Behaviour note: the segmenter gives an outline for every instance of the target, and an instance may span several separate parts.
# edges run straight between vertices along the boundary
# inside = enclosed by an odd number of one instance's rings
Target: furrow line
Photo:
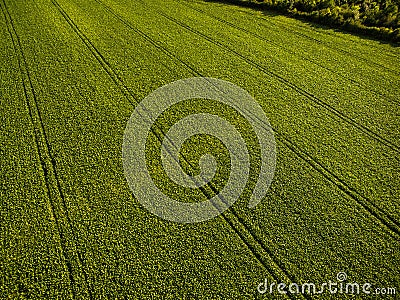
[[[345,79],[354,84],[367,90],[370,90],[369,86],[340,73],[333,69],[327,67],[321,64],[316,61],[305,56],[297,53],[291,50],[289,50],[280,44],[264,37],[252,31],[248,30],[233,23],[211,14],[203,10],[194,7],[185,1],[182,1],[181,4],[187,7],[202,14],[206,15],[220,22],[229,26],[252,36],[264,42],[274,45],[278,47],[285,52],[289,53],[313,64],[328,71],[329,72]],[[375,90],[371,90],[374,94],[387,98],[389,95],[383,93]],[[390,100],[396,103],[400,103],[400,100],[394,98]]]
[[[285,135],[274,129],[273,129],[275,136],[279,140],[297,156],[306,162],[326,179],[338,187],[338,189],[351,198],[368,212],[372,216],[374,217],[391,232],[397,235],[397,238],[400,237],[400,221],[388,214],[383,210],[378,207],[369,199],[350,186],[342,179],[332,172],[316,159],[301,149]],[[253,117],[253,121],[257,122],[262,126],[266,125],[256,116],[247,111],[247,113]],[[269,128],[263,127],[268,130]]]
[[[224,219],[239,237],[249,250],[255,257],[269,272],[275,279],[280,279],[284,278],[286,282],[300,282],[296,277],[287,270],[280,261],[273,253],[259,238],[253,231],[252,227],[247,225],[244,219],[233,209],[229,210],[233,217],[228,217],[225,213],[221,214]],[[307,294],[301,295],[295,295],[289,293],[288,297],[292,299],[302,298],[311,299],[311,296]],[[211,184],[211,188],[214,194],[218,194],[218,190]],[[203,193],[206,197],[211,198],[204,190]],[[271,268],[271,263],[265,257],[269,258],[273,263]],[[275,270],[276,267],[279,270]]]
[[[308,154],[298,148],[295,144],[278,132],[274,130],[274,131],[282,142],[297,156],[309,164],[314,169],[338,187],[338,189],[348,196],[365,209],[367,213],[374,217],[383,225],[388,228],[389,231],[399,235],[399,225],[397,221],[389,216],[374,205],[370,200],[359,194],[350,187],[341,179],[332,173]],[[103,3],[95,0],[101,4],[111,13],[132,29],[136,28],[113,10]],[[249,230],[254,240],[256,240],[261,247],[268,253],[269,251],[263,248],[262,243],[252,234],[251,230]],[[152,39],[152,44],[159,49],[164,47]],[[196,74],[201,76],[194,68],[185,63],[184,65],[189,67]],[[248,227],[239,221],[246,229]],[[149,39],[151,39],[148,35],[145,36]],[[140,34],[140,31],[136,30],[135,31]],[[280,267],[281,271],[285,268]],[[163,51],[170,53],[168,50]],[[182,59],[178,59],[181,63]],[[235,216],[238,218],[235,212]],[[161,143],[160,137],[159,139]]]
[[[374,217],[391,232],[400,237],[400,225],[399,221],[389,215],[381,209],[377,207],[371,200],[359,193],[351,187],[342,179],[330,171],[314,158],[297,146],[288,138],[274,129],[278,139],[282,141],[288,148],[300,158],[309,164],[314,169],[335,185],[346,195],[352,198],[357,203],[367,211],[370,215]],[[124,19],[111,9],[111,12],[119,18]],[[130,22],[124,21],[125,24]],[[192,66],[190,69],[195,70]],[[196,74],[201,75],[197,71]]]
[[[245,221],[240,216],[233,208],[230,211],[231,216],[229,217],[224,213],[221,214],[222,217],[240,239],[242,242],[259,263],[277,280],[281,280],[283,279],[287,282],[299,282],[282,264],[279,260],[268,247],[264,245],[250,227],[246,225]],[[227,204],[225,200],[220,196],[217,188],[210,182],[210,188],[213,193],[209,193],[203,186],[199,188],[204,196],[209,199],[216,195],[225,204]],[[288,294],[287,296],[291,299],[311,299],[310,295],[298,295]],[[161,135],[156,134],[158,140],[162,143],[162,139],[168,137],[161,128],[157,127],[161,131]],[[194,167],[184,155],[181,155],[184,161],[194,169]],[[170,139],[169,141],[175,149],[175,151],[180,151]],[[216,210],[221,211],[220,207],[211,202]],[[171,155],[171,150],[166,149],[169,154]]]
[[[51,0],[51,1],[69,25],[78,36],[80,39],[86,46],[95,57],[102,67],[110,77],[113,81],[122,91],[125,96],[129,96],[131,92],[126,85],[122,84],[122,79],[114,72],[109,64],[98,50],[93,44],[82,32],[63,9],[56,0]],[[131,104],[135,104],[132,101]]]
[[[306,152],[302,150],[286,136],[273,128],[272,129],[277,139],[280,141],[297,156],[308,164],[330,182],[334,184],[338,189],[357,203],[368,213],[373,217],[376,218],[379,223],[388,229],[390,233],[394,234],[395,239],[400,237],[400,221],[388,214],[383,210],[375,205],[372,201],[347,184],[344,180],[339,177],[332,172],[321,163]],[[247,114],[252,116],[253,121],[257,122],[267,130],[271,129],[266,127],[262,120],[259,119],[248,110]]]
[[[292,32],[294,32],[299,35],[323,45],[328,46],[331,50],[343,53],[360,59],[375,65],[386,70],[391,73],[396,73],[394,74],[400,75],[399,71],[378,63],[375,61],[370,59],[350,52],[342,48],[338,48],[337,45],[332,42],[324,41],[308,35],[309,34],[303,33],[298,31],[295,26],[285,23],[285,24],[280,20],[276,19],[272,22],[263,16],[261,19],[267,23],[268,23],[275,27],[283,28],[286,30],[290,27]],[[341,40],[345,39],[341,36],[335,35],[325,29],[324,34],[337,38]],[[237,7],[238,5],[233,3],[229,3],[223,2],[216,0],[212,0],[215,2],[232,5]],[[374,45],[368,44],[363,42],[363,45],[377,49],[379,49]],[[397,57],[397,53],[393,52],[394,51],[389,51],[392,57]],[[254,17],[253,13],[246,11],[241,11],[246,14]],[[350,40],[352,43],[359,43],[359,41]],[[264,27],[268,27],[264,24],[260,24]],[[346,42],[350,41],[349,40],[345,40]],[[331,27],[327,29],[332,29]],[[322,34],[319,30],[318,32]],[[275,23],[281,24],[279,25]],[[305,28],[304,26],[301,27]]]
[[[137,28],[133,26],[122,17],[118,14],[116,13],[109,7],[102,2],[98,0],[93,0],[95,1],[115,17],[127,27],[142,37],[156,48],[164,53],[170,58],[179,62],[182,64],[194,73],[199,75],[203,77],[203,75],[202,75],[198,72],[191,66],[184,61],[182,60],[167,49],[156,42],[148,35],[144,32]]]
[[[289,148],[293,152],[299,157],[308,163],[328,180],[335,185],[345,194],[354,200],[367,212],[374,217],[391,232],[395,234],[397,239],[400,237],[400,222],[396,219],[378,207],[369,199],[362,195],[351,187],[340,178],[334,174],[308,154],[300,149],[286,137],[279,133],[277,133],[277,138]]]
[[[267,270],[279,281],[283,278],[290,280],[290,276],[287,271],[274,260],[270,255],[260,254],[260,250],[266,253],[272,252],[263,248],[261,244],[253,235],[250,230],[248,234],[254,242],[252,243],[259,246],[253,246],[251,242],[248,241],[249,237],[246,238],[244,234],[236,227],[232,227],[233,221],[228,219],[224,214],[224,218],[232,228],[239,236],[248,249],[261,264]],[[129,89],[121,79],[114,71],[110,65],[93,44],[79,28],[62,8],[55,0],[51,0],[60,11],[64,17],[79,37],[94,55],[100,64],[110,77],[122,90],[125,96],[132,105],[136,106],[139,102],[132,94]],[[153,131],[158,140],[162,143],[162,139],[157,133]],[[161,128],[157,127],[164,137],[166,135]],[[237,221],[242,226],[247,230],[246,226]],[[281,272],[274,271],[277,267]],[[184,157],[185,160],[189,165],[189,161]],[[297,298],[292,296],[290,298],[295,299]],[[143,115],[142,118],[147,119]],[[207,193],[203,195],[207,197]],[[277,273],[281,273],[279,277]],[[270,263],[267,258],[271,261]],[[190,68],[191,70],[195,69]]]
[[[245,222],[235,210],[231,208],[230,212],[232,217],[228,217],[225,213],[220,214],[225,221],[232,229],[251,253],[262,266],[277,280],[285,279],[288,282],[298,282],[280,262],[280,261],[267,246],[265,246],[249,226],[247,226]],[[210,188],[213,193],[209,193],[203,186],[199,188],[204,196],[209,199],[216,195],[226,206],[227,202],[219,195],[218,189],[210,182]],[[153,131],[161,145],[165,137],[177,152],[179,150],[175,144],[160,127],[156,127],[161,133],[161,135]],[[288,297],[292,299],[304,299],[302,298],[311,299],[308,295],[297,295],[289,294]],[[194,166],[190,163],[188,158],[184,155],[181,155],[184,161],[194,169]],[[211,202],[216,210],[221,211],[220,207]],[[165,150],[172,156],[170,148]]]
[[[41,129],[36,126],[38,117],[37,112],[29,100],[32,96],[32,91],[27,90],[32,87],[27,88],[27,81],[29,86],[31,80],[24,78],[28,76],[23,65],[24,58],[20,58],[23,56],[16,33],[15,29],[12,23],[12,20],[5,3],[4,0],[0,5],[7,24],[7,29],[10,35],[15,53],[17,57],[20,76],[24,92],[26,107],[33,128],[34,134],[33,138],[36,146],[36,148],[46,187],[46,193],[49,199],[48,203],[50,215],[50,219],[55,221],[56,225],[56,228],[60,238],[60,245],[61,253],[65,261],[72,292],[74,297],[76,296],[73,287],[75,280],[72,274],[72,269],[69,256],[65,248],[65,239],[61,229],[60,223],[57,217],[56,209],[54,204],[51,200],[52,192],[48,169],[48,159],[45,158],[43,152],[43,147],[39,141],[41,139],[40,135],[42,134]]]
[[[264,248],[263,245],[252,231],[246,226],[238,215],[233,209],[231,211],[236,220],[231,220],[224,214],[221,215],[239,237],[253,255],[270,273],[277,280],[284,278],[289,279],[290,282],[296,282],[291,277],[288,271],[279,263],[279,261],[268,248]],[[164,53],[184,64],[191,71],[198,76],[205,77],[196,70],[196,69],[173,54],[146,34],[136,28],[108,6],[99,0],[94,0],[104,7],[106,11],[110,12],[124,24],[137,33],[142,36],[158,49],[162,49]],[[166,133],[160,127],[156,128],[161,132],[163,137],[167,137]],[[161,144],[163,139],[157,133],[153,132],[157,137]],[[181,157],[193,168],[188,159],[184,156]],[[207,192],[202,189],[203,194],[208,198],[209,196]],[[289,298],[296,299],[295,295],[289,295]],[[213,191],[217,195],[218,193],[214,186]],[[240,227],[244,228],[243,233],[240,229]],[[276,268],[281,271],[277,273]],[[306,300],[310,298],[305,295]],[[170,139],[170,144],[174,144]],[[237,227],[233,224],[237,222]],[[175,150],[180,150],[175,147]],[[171,154],[168,148],[167,151]],[[217,210],[218,207],[214,206]],[[264,255],[260,254],[264,252]],[[269,259],[265,259],[266,256]]]
[[[251,65],[257,68],[261,71],[266,74],[271,75],[287,86],[291,88],[309,99],[313,102],[322,107],[328,111],[359,130],[365,134],[378,141],[389,148],[395,152],[400,153],[400,147],[361,124],[360,124],[351,118],[346,115],[342,113],[331,105],[323,101],[311,93],[299,87],[275,72],[269,70],[263,66],[257,63],[238,52],[206,35],[194,29],[180,21],[156,9],[153,9],[159,14],[169,20],[195,34],[202,37],[220,48],[227,50],[239,57],[246,62]],[[145,3],[144,5],[148,7]]]
[[[82,283],[77,271],[73,265],[77,265],[79,270],[82,263],[79,258],[79,253],[74,243],[69,237],[74,236],[64,196],[56,169],[56,163],[51,153],[51,147],[45,129],[42,116],[37,101],[36,95],[26,59],[22,47],[20,38],[15,28],[13,20],[8,10],[5,0],[3,0],[3,4],[2,9],[9,27],[8,30],[10,34],[17,57],[26,101],[27,108],[34,130],[34,138],[37,150],[44,176],[47,192],[49,199],[49,210],[51,214],[51,218],[55,221],[60,238],[60,247],[67,267],[69,279],[72,289],[73,297],[77,299],[80,295],[76,289],[78,285],[83,286],[88,292],[86,280]]]
[[[346,39],[340,35],[336,35],[332,32],[328,31],[330,29],[337,30],[334,28],[330,28],[329,26],[325,26],[328,30],[326,28],[324,34],[337,38],[345,42],[350,42],[354,44],[361,44],[367,47],[373,48],[381,51],[382,49],[373,44],[364,42],[363,39],[357,41],[353,40]],[[388,70],[390,72],[395,72],[396,74],[400,74],[399,70],[389,68],[389,67],[380,64],[375,61],[368,58],[363,57],[350,52],[342,48],[338,48],[337,50],[344,53],[349,54],[353,56],[364,60],[383,68]],[[335,46],[333,42],[323,41],[314,38],[304,33],[302,33],[303,36],[313,40],[317,41],[322,44],[331,46],[331,49],[335,50]],[[385,49],[390,53],[386,53],[387,56],[393,57],[397,57],[398,53],[397,52],[389,49]],[[343,32],[347,34],[355,35],[344,30],[339,29],[339,31]],[[279,23],[283,25],[281,20],[275,20]],[[302,28],[310,29],[303,25]],[[288,25],[292,28],[296,28],[292,25]],[[266,20],[265,17],[261,19]],[[319,30],[318,33],[322,34]],[[376,40],[382,42],[379,39]],[[391,44],[389,41],[387,44]],[[366,37],[369,38],[371,37]]]
[[[322,41],[313,37],[312,37],[305,33],[300,32],[296,30],[294,26],[289,25],[293,30],[296,34],[306,38],[310,40],[316,41],[318,43],[328,47],[333,51],[339,52],[364,61],[383,69],[387,72],[389,73],[393,73],[400,76],[400,72],[397,70],[384,65],[377,62],[368,58],[355,54],[342,48],[337,47],[337,45],[332,42],[330,42]],[[335,37],[339,37],[342,41],[344,39],[336,34]],[[331,33],[327,32],[328,35],[332,35]],[[278,23],[282,23],[278,20],[277,21]],[[261,26],[265,27],[265,24]],[[372,45],[368,45],[369,48]],[[285,28],[287,29],[287,25]]]

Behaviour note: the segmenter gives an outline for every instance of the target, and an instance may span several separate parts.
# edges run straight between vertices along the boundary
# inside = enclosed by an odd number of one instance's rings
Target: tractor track
[[[84,270],[83,270],[84,278],[79,278],[77,271],[73,265],[77,265],[79,270],[83,267],[82,255],[76,248],[76,243],[72,228],[72,223],[68,211],[66,202],[57,171],[56,162],[52,155],[51,147],[46,133],[42,115],[40,111],[35,91],[24,52],[22,47],[20,38],[15,28],[13,19],[7,7],[5,0],[3,0],[1,7],[7,23],[8,30],[12,40],[14,48],[18,61],[24,93],[26,100],[26,105],[31,122],[34,128],[34,139],[43,174],[45,181],[47,193],[49,200],[49,210],[51,214],[51,219],[55,221],[56,228],[60,238],[60,246],[67,270],[73,298],[78,298],[81,296],[76,289],[77,284],[82,285],[87,292],[86,296],[92,299],[90,291],[87,287],[87,276]]]
[[[60,238],[60,246],[68,274],[73,298],[81,298],[83,293],[84,298],[94,299],[95,292],[91,286],[85,260],[85,254],[79,251],[77,240],[70,215],[68,210],[68,206],[57,170],[57,163],[48,136],[34,87],[35,85],[25,56],[20,38],[6,4],[6,0],[3,0],[0,5],[7,23],[7,29],[10,35],[18,61],[27,109],[34,131],[34,139],[45,181],[49,203],[49,208]],[[274,130],[275,135],[280,142],[298,157],[340,190],[344,197],[356,202],[365,213],[371,216],[397,240],[400,235],[400,221],[388,214],[377,206],[369,199],[350,186],[341,178],[332,172],[320,162],[290,140],[288,136]],[[290,264],[286,265],[279,257],[255,231],[251,224],[232,208],[229,214],[222,213],[221,217],[235,233],[259,263],[278,281],[299,282],[290,270]],[[216,46],[232,53],[259,70],[276,78],[283,84],[291,88],[326,110],[336,118],[344,121],[398,154],[400,150],[398,146],[363,125],[352,119],[322,100],[281,76],[226,45],[155,8],[149,8],[166,19],[200,37]],[[86,47],[133,107],[137,106],[140,101],[132,90],[118,73],[113,66],[89,38],[90,34],[86,35],[56,0],[50,1]],[[174,60],[194,74],[203,77],[194,66],[177,56],[159,41],[137,28],[127,19],[99,0],[94,0],[108,12],[130,29],[165,55]],[[245,29],[215,17],[219,21],[267,42],[273,42]],[[218,194],[218,190],[211,185],[212,194],[201,188],[203,194],[208,198],[213,194]],[[153,132],[161,143],[166,134],[163,129],[158,127],[161,134]],[[335,72],[315,62],[307,60],[333,73]],[[310,295],[298,295],[299,298],[312,299]],[[296,295],[289,294],[288,297],[297,299]],[[145,7],[149,7],[143,1],[139,0]],[[187,158],[183,156],[187,163],[191,165]],[[259,120],[253,114],[253,120]],[[146,121],[146,116],[142,115],[143,120]],[[80,277],[78,271],[83,272]],[[353,82],[358,81],[347,79]]]
[[[314,158],[310,155],[301,149],[297,146],[288,138],[284,135],[274,129],[274,131],[279,139],[287,146],[299,157],[309,163],[310,165],[327,179],[334,184],[342,191],[348,196],[349,196],[363,207],[367,211],[373,216],[375,217],[392,232],[399,236],[400,236],[400,222],[396,219],[389,215],[379,208],[375,206],[371,200],[366,197],[361,195],[357,191],[352,188],[342,179],[330,171]],[[248,60],[240,54],[237,54],[242,58]],[[396,150],[389,147],[393,151],[397,152]],[[216,45],[220,45],[220,43],[216,42]],[[314,97],[311,93],[309,97]],[[193,31],[192,29],[187,28],[188,30]],[[212,38],[207,38],[208,41]],[[202,74],[196,73],[200,76]],[[285,82],[287,81],[283,78],[282,78]],[[340,117],[339,115],[335,114],[336,116]],[[165,14],[160,14],[163,16]],[[165,18],[169,19],[168,17]],[[231,51],[235,52],[234,50]]]
[[[213,44],[236,55],[249,64],[257,68],[264,73],[274,77],[284,84],[323,108],[329,112],[357,129],[370,137],[378,141],[390,149],[395,152],[400,153],[400,147],[384,137],[378,134],[339,111],[331,105],[320,99],[313,94],[292,83],[280,75],[270,70],[248,58],[242,54],[218,41],[174,18],[159,10],[154,9],[158,14],[178,25],[197,35],[202,37]],[[145,4],[146,7],[149,7]]]
[[[229,219],[224,213],[222,216],[257,260],[275,279],[280,280],[284,279],[294,282],[294,279],[285,268],[278,263],[269,249],[265,249],[260,241],[256,238],[252,232],[242,221],[236,212],[232,211],[234,217],[233,220]],[[116,73],[100,52],[83,32],[79,28],[58,3],[54,0],[52,0],[53,4],[59,9],[61,13],[82,41],[89,49],[109,76],[122,91],[129,102],[135,107],[140,101],[134,97],[130,90],[123,81]],[[153,132],[160,142],[163,140],[157,132]],[[172,55],[166,48],[163,52],[170,56]],[[161,128],[157,128],[162,133],[161,135],[165,136],[165,132]],[[151,43],[158,48],[161,47],[154,41]],[[187,67],[197,74],[199,73],[192,68],[188,66]],[[152,38],[146,35],[143,35],[147,40]],[[203,191],[203,193],[207,198],[209,194]],[[142,32],[136,28],[135,32],[140,33]],[[296,299],[296,297],[291,294],[290,298]],[[104,6],[104,4],[96,0],[95,1]],[[146,121],[146,116],[141,117]],[[190,164],[186,157],[183,158]],[[174,55],[173,58],[177,59]]]
[[[360,201],[346,184],[338,178],[332,178],[333,175],[320,164],[313,159],[312,157],[305,153],[301,156],[298,149],[288,140],[285,137],[286,144],[295,154],[312,165],[313,168],[326,177],[337,186],[343,192],[358,203],[392,232],[399,234],[397,224],[393,224],[386,218],[384,213],[377,212],[375,208],[370,209],[370,204],[367,199],[367,204]],[[133,95],[122,79],[115,72],[111,66],[100,52],[65,12],[58,4],[59,9],[63,10],[63,13],[70,25],[90,50],[115,83],[121,88],[126,96],[133,106],[137,105],[138,101]],[[113,10],[102,2],[95,0],[100,4],[109,12],[113,14],[118,19],[133,31],[140,35],[158,49],[163,51],[169,57],[179,61],[194,73],[201,76],[194,68],[176,56],[146,34],[135,27],[121,16],[113,11]],[[252,243],[248,243],[247,240],[237,228],[233,226],[232,220],[228,220],[224,215],[225,219],[259,261],[276,277],[283,277],[278,275],[269,267],[267,267],[265,262],[260,261],[263,256],[258,254]],[[258,241],[255,244],[260,246],[264,251],[268,253],[269,249],[264,249],[263,243],[257,239],[249,228],[245,225],[243,220],[234,212],[236,218],[239,223],[252,238],[252,239]],[[279,266],[284,273],[288,274],[284,267]],[[321,172],[322,168],[326,172]],[[338,186],[338,182],[340,182],[341,186]],[[275,263],[276,263],[276,259],[272,259]],[[282,139],[282,135],[280,135],[280,139]],[[314,163],[310,163],[310,159]]]
[[[302,59],[321,68],[326,70],[331,73],[337,76],[345,79],[361,88],[368,90],[375,94],[385,98],[395,103],[400,103],[400,100],[393,98],[390,94],[386,94],[376,90],[369,90],[371,88],[361,82],[353,79],[348,76],[342,74],[333,69],[327,67],[313,60],[302,54],[289,50],[282,45],[274,41],[252,31],[244,28],[224,19],[209,13],[203,10],[194,7],[185,1],[181,1],[182,5],[216,20],[231,27],[243,32],[256,38],[268,44],[271,44],[279,48],[284,52],[289,53]],[[395,73],[396,71],[392,71]]]
[[[367,211],[369,214],[377,219],[382,226],[386,227],[391,232],[397,236],[400,236],[400,222],[375,205],[371,200],[359,193],[351,187],[342,179],[330,171],[314,158],[310,155],[301,149],[287,137],[283,134],[273,129],[278,139],[300,158],[306,162],[327,179],[338,187],[346,196],[351,198]],[[131,29],[135,28],[135,32],[140,33],[141,31],[136,28],[116,12],[99,0],[94,0],[104,6],[106,10],[113,14],[117,18]],[[152,44],[157,46],[158,49],[165,48],[152,39]],[[189,66],[190,70],[194,71],[197,76],[204,76],[196,71],[194,67]],[[145,39],[151,39],[147,34]],[[183,60],[177,58],[180,62]],[[171,55],[169,51],[165,50],[167,52]],[[184,66],[188,66],[187,62]]]
[[[375,61],[370,59],[363,56],[357,55],[342,48],[338,48],[334,42],[327,42],[308,35],[308,34],[300,32],[298,30],[295,26],[285,23],[285,24],[280,20],[276,19],[272,22],[264,16],[261,16],[261,19],[270,25],[286,30],[287,30],[289,26],[292,32],[304,37],[315,42],[329,47],[331,50],[346,54],[360,59],[370,63],[388,71],[388,72],[393,73],[400,75],[400,73],[397,69],[393,69],[387,66],[380,64]],[[241,6],[233,3],[222,2],[218,0],[207,0],[209,1],[218,3],[222,5],[230,5],[232,6],[246,8],[245,6]],[[333,37],[337,39],[344,40],[343,36],[335,35],[327,30],[322,33],[318,31],[319,34],[324,34]],[[354,44],[360,44],[380,50],[374,45],[360,41],[349,40]],[[241,12],[248,15],[254,18],[254,13],[249,11],[242,10]],[[399,54],[389,50],[390,54],[386,53],[386,55],[393,57],[397,57]],[[197,4],[202,4],[205,2],[199,1],[190,1]],[[304,26],[300,26],[308,31],[311,29],[303,25]],[[268,27],[268,25],[260,24],[263,27]],[[257,8],[255,10],[259,11],[263,11]],[[278,22],[281,26],[277,25]]]

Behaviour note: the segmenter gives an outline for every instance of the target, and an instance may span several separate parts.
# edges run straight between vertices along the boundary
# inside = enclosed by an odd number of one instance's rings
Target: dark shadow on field
[[[340,33],[342,34],[356,36],[361,38],[361,39],[374,41],[383,44],[389,45],[395,48],[400,48],[400,43],[396,43],[391,41],[386,40],[359,32],[356,32],[352,30],[346,30],[345,28],[332,25],[318,23],[310,18],[312,17],[293,15],[286,11],[281,10],[278,8],[270,8],[266,9],[262,2],[251,2],[239,0],[200,0],[203,2],[207,2],[218,3],[222,5],[226,5],[238,7],[244,7],[253,9],[253,10],[261,12],[263,16],[272,18],[283,15],[289,17],[299,20],[313,28],[317,30],[328,30]]]

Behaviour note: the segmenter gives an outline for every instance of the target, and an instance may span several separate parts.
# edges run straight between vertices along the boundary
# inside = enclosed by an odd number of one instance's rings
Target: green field
[[[400,48],[281,16],[236,6],[197,0],[87,0],[63,0],[23,1],[1,0],[0,53],[0,160],[1,164],[0,211],[0,299],[269,299],[273,298],[322,299],[354,298],[350,295],[259,294],[257,287],[261,282],[296,283],[335,281],[338,272],[346,272],[349,282],[370,283],[375,288],[395,288],[398,296],[400,289]],[[277,145],[277,165],[272,185],[259,205],[251,209],[247,205],[259,171],[258,145],[246,120],[231,109],[210,100],[185,103],[166,113],[148,137],[147,163],[155,181],[165,193],[182,201],[207,199],[224,186],[229,169],[229,156],[223,144],[209,136],[198,136],[188,141],[181,150],[183,169],[196,175],[199,157],[205,153],[214,154],[220,167],[208,190],[176,188],[163,170],[158,149],[165,131],[182,117],[203,111],[224,117],[242,133],[251,153],[250,180],[238,201],[222,215],[203,223],[183,224],[163,220],[146,210],[131,191],[124,175],[121,149],[126,124],[137,104],[156,88],[180,79],[201,76],[213,77],[229,81],[248,91],[262,107],[273,128]]]

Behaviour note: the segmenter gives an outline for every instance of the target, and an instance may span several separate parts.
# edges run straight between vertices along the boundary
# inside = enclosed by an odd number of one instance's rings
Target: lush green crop
[[[399,140],[399,49],[386,44],[320,28],[281,16],[263,15],[248,9],[208,2],[151,0],[143,1],[91,0],[87,1],[70,0],[17,1],[5,0],[0,2],[2,12],[0,32],[1,136],[1,204],[0,293],[7,299],[87,298],[134,299],[250,299],[258,296],[257,285],[266,279],[277,282],[323,282],[335,279],[338,272],[346,272],[352,282],[370,282],[377,287],[400,287],[399,254],[400,217]],[[162,220],[142,207],[127,185],[122,164],[121,147],[126,123],[137,104],[154,89],[173,81],[194,76],[214,77],[230,81],[247,90],[262,107],[274,130],[278,148],[277,167],[272,185],[265,199],[253,210],[246,207],[260,168],[259,147],[248,121],[233,109],[209,100],[195,100],[179,104],[164,112],[147,138],[146,159],[153,179],[163,192],[183,202],[210,198],[225,185],[229,171],[229,153],[220,141],[208,135],[195,136],[184,144],[180,153],[182,167],[190,174],[197,174],[199,157],[205,153],[212,153],[219,163],[216,176],[206,188],[193,190],[179,187],[165,173],[160,162],[160,144],[166,131],[180,118],[198,112],[220,115],[234,125],[244,138],[251,157],[250,179],[240,199],[225,214],[204,223],[185,225]]]

